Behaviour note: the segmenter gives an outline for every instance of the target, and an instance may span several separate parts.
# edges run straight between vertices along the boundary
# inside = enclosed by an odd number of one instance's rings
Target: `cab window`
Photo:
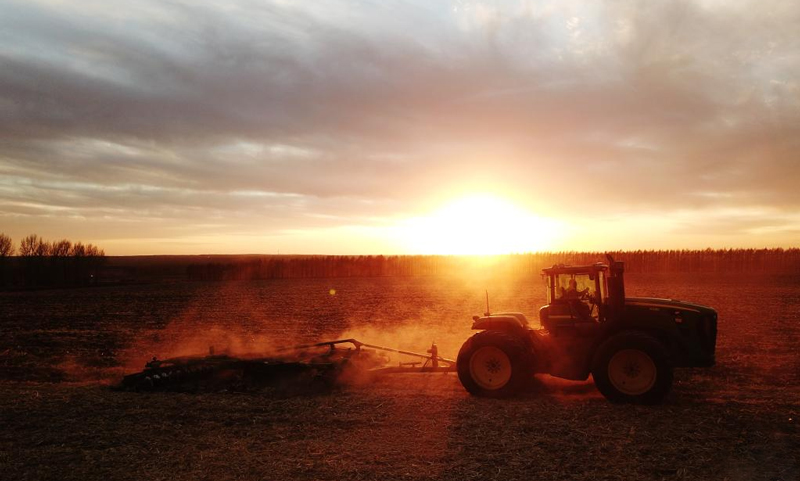
[[[594,280],[587,274],[560,274],[555,277],[555,287],[554,291],[555,299],[576,299],[585,298],[589,296],[596,296],[596,285]]]
[[[599,311],[596,305],[598,299],[602,298],[597,291],[597,285],[596,278],[588,274],[561,274],[554,276],[552,292],[556,302],[565,302],[571,304],[573,313],[579,317],[586,318],[592,317],[596,320],[599,318]],[[602,286],[602,278],[600,283]]]

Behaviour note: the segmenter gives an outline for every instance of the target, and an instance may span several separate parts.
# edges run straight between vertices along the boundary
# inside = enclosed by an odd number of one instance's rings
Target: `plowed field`
[[[533,318],[545,298],[541,278],[506,281],[398,278],[291,280],[237,283],[183,283],[29,292],[0,293],[0,466],[4,479],[24,480],[151,479],[300,479],[304,480],[387,479],[637,479],[800,480],[800,280],[786,277],[740,278],[734,275],[708,277],[628,275],[628,295],[670,297],[710,305],[720,312],[717,365],[711,369],[677,370],[674,390],[662,407],[612,406],[587,382],[568,382],[542,376],[529,392],[510,401],[470,398],[453,374],[402,374],[317,395],[288,396],[277,393],[122,393],[108,388],[125,373],[139,370],[148,357],[203,353],[212,345],[216,351],[257,352],[295,343],[346,337],[422,352],[435,340],[443,356],[452,357],[470,334],[470,315],[484,312],[484,289],[489,288],[492,310],[521,310]]]

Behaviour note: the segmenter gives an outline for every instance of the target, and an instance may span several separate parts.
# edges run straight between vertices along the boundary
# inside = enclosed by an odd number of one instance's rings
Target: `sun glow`
[[[406,244],[410,253],[421,254],[469,255],[490,255],[539,251],[553,248],[555,242],[561,235],[564,230],[560,223],[534,214],[523,209],[504,199],[489,195],[476,195],[457,200],[442,207],[428,216],[410,219],[402,228]]]

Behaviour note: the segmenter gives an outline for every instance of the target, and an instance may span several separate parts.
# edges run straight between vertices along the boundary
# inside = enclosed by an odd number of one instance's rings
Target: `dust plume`
[[[191,316],[185,316],[170,323],[164,329],[149,333],[133,344],[120,355],[120,362],[128,372],[141,370],[148,361],[155,357],[162,359],[187,356],[228,355],[238,357],[266,357],[276,353],[283,344],[272,336],[261,333],[255,333],[233,323],[200,324],[192,321]]]

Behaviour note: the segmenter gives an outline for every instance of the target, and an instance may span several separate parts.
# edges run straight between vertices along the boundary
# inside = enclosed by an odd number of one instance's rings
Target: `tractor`
[[[608,263],[577,266],[559,264],[542,270],[542,275],[546,282],[548,303],[539,310],[539,327],[532,326],[524,314],[517,312],[489,313],[487,293],[487,312],[482,316],[474,316],[472,329],[480,331],[467,340],[460,349],[456,362],[459,380],[469,393],[479,396],[502,398],[517,394],[534,379],[534,374],[545,374],[570,380],[583,381],[591,374],[598,390],[609,400],[616,403],[655,404],[661,403],[672,388],[673,368],[714,366],[717,329],[717,312],[710,307],[671,299],[625,297],[624,264],[608,256]]]

